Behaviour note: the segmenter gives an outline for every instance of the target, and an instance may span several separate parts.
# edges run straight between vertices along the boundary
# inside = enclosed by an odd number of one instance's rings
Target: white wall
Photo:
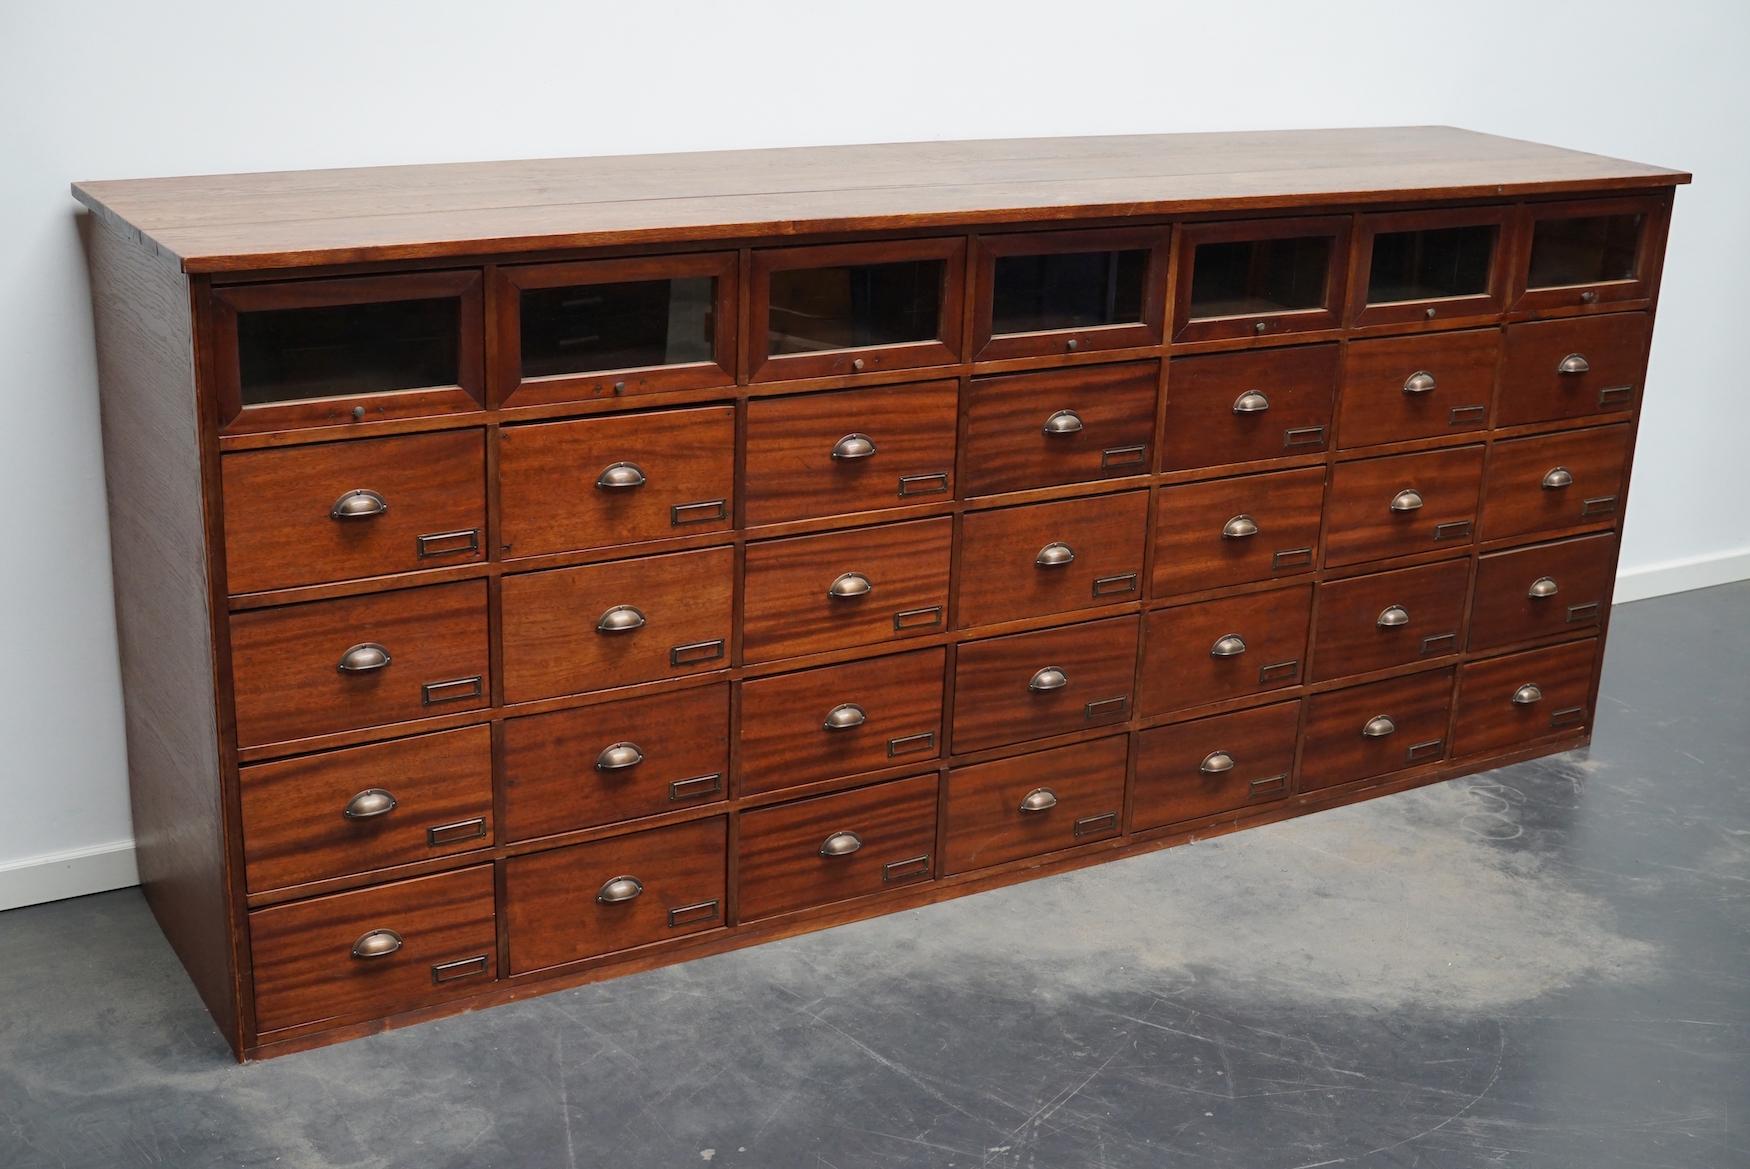
[[[433,0],[410,3],[87,0],[77,5],[7,2],[0,18],[0,343],[7,422],[0,471],[5,557],[0,597],[0,907],[130,882],[129,829],[89,309],[68,181],[202,172],[939,138],[1445,123],[1693,170],[1697,183],[1679,193],[1623,558],[1634,595],[1750,576],[1749,392],[1742,373],[1750,266],[1750,90],[1738,59],[1750,39],[1750,8],[1738,2],[1477,0],[1461,6],[1339,1],[1246,4],[902,0],[859,6],[816,0],[680,4]]]

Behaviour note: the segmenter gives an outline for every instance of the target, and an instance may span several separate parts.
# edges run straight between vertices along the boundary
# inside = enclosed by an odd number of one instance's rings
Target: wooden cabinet
[[[962,894],[1207,832],[1283,818],[1585,743],[1589,732],[1676,172],[1442,128],[1411,129],[965,143],[390,170],[82,185],[92,274],[136,835],[147,897],[232,1048],[257,1057]]]

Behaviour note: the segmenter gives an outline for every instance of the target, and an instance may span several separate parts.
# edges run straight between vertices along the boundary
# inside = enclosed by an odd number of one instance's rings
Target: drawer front
[[[937,776],[930,774],[742,813],[739,821],[738,868],[739,920],[748,921],[933,880],[937,811]]]
[[[946,628],[952,520],[942,518],[756,543],[746,549],[743,646],[747,661],[761,661],[936,633]]]
[[[511,975],[596,957],[724,926],[727,860],[726,818],[716,817],[513,858],[505,863],[505,909]]]
[[[1295,575],[1313,570],[1317,562],[1325,481],[1325,468],[1319,467],[1164,487],[1157,493],[1152,588],[1155,597]]]
[[[231,618],[232,676],[239,746],[247,747],[485,707],[490,703],[485,582],[472,581],[236,613]]]
[[[1119,835],[1129,749],[1125,736],[1120,736],[952,770],[947,781],[944,873],[960,873]]]
[[[749,400],[747,407],[745,494],[745,523],[755,525],[869,511],[949,499],[953,496],[957,414],[957,384],[951,380],[927,383]]]
[[[247,885],[253,893],[375,870],[488,847],[493,841],[491,734],[486,726],[478,726],[249,766],[241,771],[241,806]]]
[[[406,880],[254,911],[248,915],[256,1020],[262,1034],[311,1024],[334,1025],[384,1016],[475,993],[497,977],[493,872],[489,864],[449,873]]]
[[[1644,377],[1650,333],[1650,318],[1643,312],[1514,324],[1507,327],[1496,424],[1502,426],[1616,413],[1634,409]]]
[[[227,591],[235,594],[473,563],[484,559],[484,438],[478,429],[228,453],[221,457]]]
[[[1138,599],[1144,559],[1148,496],[1144,490],[1111,496],[1071,500],[969,513],[962,520],[962,543],[956,612],[959,626],[968,627],[1109,605]]]
[[[1486,429],[1488,425],[1500,347],[1500,335],[1497,329],[1353,342],[1345,354],[1338,424],[1338,445],[1344,449]]]
[[[509,576],[501,582],[505,701],[516,702],[596,690],[725,668],[730,664],[734,554],[728,547]]]
[[[742,794],[765,792],[937,757],[941,750],[945,651],[938,648],[751,680],[742,683],[739,750],[739,790]]]
[[[1316,681],[1372,671],[1455,654],[1461,649],[1461,632],[1469,573],[1468,559],[1324,583],[1319,586],[1318,616],[1314,638],[1312,679]]]
[[[503,427],[499,442],[500,542],[507,559],[727,530],[733,524],[734,411],[731,405]]]
[[[1580,730],[1590,723],[1590,695],[1597,649],[1595,638],[1466,664],[1460,672],[1454,755],[1470,757],[1508,750],[1543,738]]]
[[[1187,821],[1277,799],[1289,794],[1302,703],[1294,701],[1146,730],[1138,736],[1135,784],[1132,797],[1131,829],[1138,830]]]
[[[1516,537],[1578,526],[1608,524],[1617,520],[1627,472],[1632,428],[1625,424],[1497,443],[1491,452],[1482,505],[1481,539]]]
[[[1449,668],[1430,673],[1413,675],[1323,693],[1310,698],[1302,763],[1299,790],[1308,791],[1380,776],[1446,757],[1445,739],[1451,707],[1454,671]]]
[[[1483,462],[1482,446],[1469,447],[1340,463],[1333,471],[1326,530],[1326,564],[1343,565],[1470,544],[1474,540]]]
[[[504,834],[507,840],[524,840],[668,812],[727,798],[729,712],[727,683],[662,694],[637,697],[589,707],[505,720],[503,731]]]
[[[1320,345],[1296,349],[1254,351],[1176,359],[1169,367],[1163,470],[1180,470],[1320,453],[1327,449],[1334,407],[1338,365],[1338,346]]]
[[[1616,536],[1607,533],[1486,555],[1479,559],[1469,630],[1469,647],[1474,650],[1489,649],[1546,636],[1596,627],[1601,622],[1611,587],[1616,545]]]
[[[1093,366],[973,379],[967,393],[962,481],[966,495],[974,496],[1149,473],[1159,375],[1156,362],[1105,366]]]
[[[1312,587],[1300,587],[1219,599],[1154,611],[1147,615],[1140,702],[1144,715],[1158,715],[1302,683],[1311,609]]]
[[[961,753],[1126,721],[1132,712],[1138,630],[1137,618],[1126,617],[964,643],[958,649],[954,683],[953,750]]]

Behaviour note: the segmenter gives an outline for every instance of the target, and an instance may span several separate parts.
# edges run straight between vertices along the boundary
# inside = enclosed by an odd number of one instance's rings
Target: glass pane
[[[444,298],[249,312],[237,316],[242,403],[249,405],[458,384],[460,309],[457,299]]]
[[[1071,329],[1140,322],[1142,314],[1143,286],[1148,254],[1145,250],[999,256],[994,264],[992,333],[1005,334]]]
[[[1633,279],[1643,217],[1637,214],[1538,220],[1535,225],[1528,281],[1528,287],[1554,287]]]
[[[1471,226],[1378,234],[1373,242],[1367,303],[1378,304],[1483,294],[1488,291],[1489,271],[1496,233],[1494,225]]]
[[[932,340],[939,336],[944,261],[935,259],[889,263],[775,271],[770,276],[769,331],[768,353],[778,355],[885,345]]]
[[[1259,315],[1325,307],[1328,271],[1333,241],[1328,235],[1204,244],[1195,248],[1190,315],[1195,318]]]
[[[523,377],[531,377],[713,361],[715,278],[695,277],[525,290],[521,295],[521,353]]]

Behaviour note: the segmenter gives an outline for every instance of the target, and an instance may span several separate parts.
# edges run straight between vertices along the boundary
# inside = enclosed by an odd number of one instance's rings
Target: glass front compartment
[[[1492,225],[1467,226],[1381,233],[1373,238],[1367,298],[1368,304],[1386,304],[1488,294],[1497,229]]]
[[[1535,222],[1529,269],[1528,288],[1545,288],[1629,280],[1634,278],[1644,217],[1639,214],[1539,219]]]
[[[460,303],[452,297],[243,312],[236,317],[241,401],[245,406],[456,385],[459,381]]]
[[[995,259],[992,292],[992,333],[997,335],[1063,330],[1138,323],[1142,318],[1148,251],[1135,250],[999,256]]]
[[[1202,243],[1196,247],[1193,262],[1190,316],[1194,318],[1253,316],[1326,308],[1333,240],[1328,234],[1290,238]]]
[[[691,277],[523,290],[520,297],[521,369],[525,378],[707,362],[714,360],[714,321],[716,282],[712,277]]]
[[[945,265],[941,259],[920,260],[772,271],[769,280],[768,353],[774,356],[932,341],[939,338]]]

